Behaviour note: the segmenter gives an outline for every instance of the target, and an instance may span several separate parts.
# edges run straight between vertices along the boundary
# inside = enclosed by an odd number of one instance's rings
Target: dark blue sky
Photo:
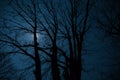
[[[113,78],[114,77],[116,78],[113,80],[118,80],[119,76],[119,74],[120,72],[116,73],[116,71],[120,70],[119,68],[120,66],[118,65],[119,66],[115,66],[117,65],[107,66],[113,64],[118,61],[119,63],[119,57],[117,56],[120,56],[120,41],[119,43],[118,39],[112,39],[112,38],[105,35],[106,36],[102,35],[105,33],[103,33],[105,31],[97,29],[93,29],[95,30],[91,30],[87,36],[88,36],[86,40],[88,42],[85,44],[88,48],[89,47],[90,50],[95,50],[89,53],[88,51],[88,55],[83,55],[84,61],[87,65],[85,65],[86,68],[91,69],[91,71],[87,73],[82,72],[84,73],[83,76],[83,80],[103,80],[104,77],[104,80],[111,80],[113,79],[109,76],[113,74]],[[8,2],[8,0],[2,0],[4,1],[0,1],[0,15],[3,15],[3,10],[6,6]],[[117,4],[119,4],[118,0],[110,0],[112,4],[113,3],[116,7],[117,5],[117,9],[115,6],[115,9],[119,10],[119,5]],[[107,8],[103,6],[106,6],[108,7],[107,0],[105,4],[105,5],[102,4],[102,5],[98,3],[103,9]],[[98,26],[98,24],[94,23],[90,26]],[[103,31],[102,33],[101,31],[102,31]],[[109,77],[106,77],[107,76]]]
[[[0,11],[4,9],[3,8],[7,5],[8,1],[9,0],[1,0],[0,3]]]

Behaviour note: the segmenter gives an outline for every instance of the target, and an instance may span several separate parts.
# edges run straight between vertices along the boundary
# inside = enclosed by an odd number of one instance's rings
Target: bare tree
[[[65,31],[60,30],[61,32],[61,33],[67,41],[68,43],[68,50],[70,51],[66,53],[67,56],[67,53],[69,53],[69,56],[71,57],[67,57],[66,62],[67,62],[66,64],[66,68],[67,66],[68,70],[65,70],[65,74],[63,75],[67,76],[64,78],[67,80],[81,80],[81,73],[83,68],[82,67],[82,55],[83,47],[85,39],[85,35],[89,28],[87,25],[88,18],[89,14],[89,6],[90,8],[89,3],[90,5],[89,0],[86,1],[85,3],[80,0],[69,0],[69,2],[65,4],[66,8],[61,11],[63,16],[62,17],[62,22],[61,20],[63,28]],[[84,14],[81,13],[81,11],[83,8],[84,6],[85,8],[83,12]],[[64,57],[66,58],[66,56]]]
[[[37,45],[38,47],[37,36],[37,20],[36,22],[37,18],[36,7],[36,2],[34,0],[30,0],[30,5],[25,3],[20,2],[22,1],[16,0],[18,1],[12,1],[10,5],[10,13],[9,18],[4,18],[3,20],[4,24],[3,22],[3,28],[2,26],[3,31],[1,31],[1,35],[2,37],[0,41],[3,43],[7,43],[4,45],[9,46],[10,46],[11,50],[11,51],[8,52],[11,53],[19,53],[24,54],[29,57],[31,57],[29,58],[35,62],[35,70],[36,80],[40,80],[42,79],[41,74],[41,61],[38,50]],[[30,42],[23,40],[26,38],[24,38],[25,36],[22,37],[22,35],[26,35],[28,33],[30,37],[31,35],[34,36],[29,38],[33,38]],[[30,50],[30,47],[29,49],[28,43],[31,44],[29,43],[31,42],[33,41],[32,45],[33,44],[34,45],[33,48],[33,53],[32,51],[28,51]],[[22,22],[23,19],[23,24],[21,24]],[[13,17],[14,19],[14,20],[12,19]],[[28,46],[27,48],[26,46]],[[27,50],[28,48],[29,50]],[[29,21],[30,20],[32,21]]]
[[[89,28],[87,25],[89,10],[89,0],[83,3],[81,0],[73,0],[75,1],[70,0],[66,2],[67,1],[56,1],[52,0],[48,2],[47,1],[43,1],[43,5],[44,5],[46,10],[42,12],[43,9],[41,8],[40,10],[42,14],[44,20],[42,20],[41,19],[40,24],[43,28],[43,32],[44,30],[47,35],[48,39],[50,39],[50,41],[52,48],[48,48],[51,49],[52,49],[53,53],[52,52],[51,64],[53,64],[52,69],[52,70],[56,70],[52,72],[53,76],[53,80],[56,80],[57,76],[59,80],[60,73],[58,76],[59,71],[57,67],[59,66],[60,67],[62,66],[63,71],[64,70],[62,74],[63,74],[65,80],[75,80],[73,79],[79,80],[81,79],[82,65],[82,57],[83,43],[86,32],[90,29]],[[58,55],[59,55],[62,54],[62,58],[63,56],[65,60],[58,59],[57,56]],[[84,14],[81,13],[81,11],[85,6]],[[62,63],[63,64],[58,64],[58,63]],[[58,6],[55,5],[56,3]],[[65,5],[63,4],[64,2],[65,4]],[[64,45],[64,49],[63,47]],[[54,4],[54,7],[53,5]],[[82,4],[84,5],[81,5]],[[80,18],[81,17],[83,18]],[[46,24],[43,24],[44,23]],[[69,44],[66,44],[67,43]]]
[[[35,70],[34,72],[36,80],[42,80],[42,71],[41,66],[42,68],[42,63],[45,59],[45,62],[50,62],[51,64],[51,70],[52,80],[62,80],[61,76],[66,80],[81,80],[81,75],[83,68],[82,58],[84,42],[86,38],[86,34],[89,29],[88,24],[89,14],[90,4],[90,0],[83,1],[81,0],[68,0],[63,1],[49,0],[50,1],[44,0],[41,1],[37,0],[33,0],[27,1],[21,0],[23,1],[17,0],[12,0],[10,4],[10,12],[8,17],[3,18],[3,26],[1,31],[0,32],[2,37],[0,40],[0,42],[4,43],[6,46],[10,48],[9,54],[10,53],[17,53],[23,54],[31,59],[31,60],[35,65]],[[39,37],[40,39],[42,34],[44,37],[42,41],[43,42],[39,41]],[[44,58],[43,60],[41,59]]]

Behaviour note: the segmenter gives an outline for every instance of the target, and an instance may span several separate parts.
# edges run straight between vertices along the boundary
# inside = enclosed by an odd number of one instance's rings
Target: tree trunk
[[[38,51],[38,47],[37,38],[36,31],[36,27],[34,27],[34,48],[35,60],[35,74],[36,80],[42,80],[41,71],[41,64],[40,57]]]
[[[37,12],[36,7],[37,9],[36,4],[36,3],[37,2],[33,1],[34,13],[34,28],[33,26],[34,32],[34,47],[35,61],[35,74],[36,80],[42,80],[41,71],[41,61],[40,56],[38,51],[38,47],[37,34]]]
[[[60,72],[57,61],[58,61],[57,58],[57,48],[55,43],[54,45],[55,41],[53,44],[53,49],[52,60],[51,64],[52,70],[52,79],[55,80],[60,80]]]

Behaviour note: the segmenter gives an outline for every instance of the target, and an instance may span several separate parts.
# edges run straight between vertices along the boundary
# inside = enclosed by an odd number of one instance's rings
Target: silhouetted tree
[[[35,63],[35,72],[36,80],[40,80],[42,79],[41,74],[41,61],[37,46],[38,46],[37,31],[37,17],[36,4],[35,0],[30,0],[30,1],[27,5],[26,1],[21,2],[23,1],[15,0],[14,2],[14,0],[11,2],[9,9],[10,7],[10,13],[9,18],[4,18],[3,21],[3,28],[2,26],[3,31],[0,32],[2,37],[0,40],[3,43],[7,43],[4,45],[9,45],[11,50],[9,53],[20,53],[24,54],[32,59]],[[23,39],[25,36],[21,37],[21,36],[27,34],[25,33],[30,33],[29,36],[34,36],[29,38],[34,38],[30,40],[32,41],[30,42],[34,41],[33,42],[32,44],[34,45],[33,50],[33,52],[28,50],[25,50],[29,48],[29,47],[30,46],[26,47],[28,44],[28,43],[30,44],[27,40],[27,42]],[[23,24],[22,22],[23,19]],[[32,52],[33,54],[30,53]],[[13,18],[15,19],[12,19]],[[30,20],[32,21],[29,21]]]
[[[82,61],[81,56],[82,58],[83,43],[86,32],[90,29],[89,28],[87,25],[89,10],[89,0],[83,3],[81,0],[68,0],[67,2],[65,1],[56,1],[52,0],[50,1],[43,1],[43,5],[45,6],[45,10],[42,12],[43,9],[41,7],[40,12],[44,18],[42,19],[41,19],[40,23],[43,28],[43,30],[47,35],[47,36],[50,41],[51,48],[48,49],[52,49],[53,53],[52,54],[53,57],[51,59],[51,64],[55,64],[52,67],[54,71],[52,72],[53,76],[53,80],[54,80],[54,77],[57,77],[61,74],[57,75],[60,72],[57,71],[59,71],[57,67],[57,63],[63,63],[58,65],[60,68],[62,64],[63,66],[62,65],[63,71],[63,75],[65,80],[79,80],[81,79],[82,65]],[[65,60],[57,59],[57,55],[59,55],[61,53]],[[81,14],[81,8],[82,10],[85,6],[85,10],[82,12],[85,14]],[[56,3],[58,6],[55,5]],[[59,45],[64,44],[61,46]],[[65,5],[63,4],[64,2],[65,4]],[[63,47],[64,45],[64,49]],[[55,73],[56,75],[54,75]],[[54,7],[53,5],[54,4]],[[81,17],[83,18],[80,18]],[[67,43],[69,44],[66,44]]]
[[[1,31],[0,32],[2,37],[0,40],[0,42],[4,43],[10,50],[9,53],[19,53],[23,54],[28,57],[34,62],[35,66],[35,70],[34,72],[36,80],[42,80],[42,71],[41,69],[42,65],[41,65],[44,60],[51,63],[51,70],[52,80],[61,80],[63,76],[64,80],[81,80],[81,75],[83,68],[82,58],[83,52],[83,46],[86,39],[86,34],[90,27],[89,28],[88,23],[90,8],[90,0],[84,0],[86,1],[78,0],[64,0],[60,1],[52,0],[46,1],[48,0],[31,0],[27,1],[21,0],[14,0],[9,3],[10,7],[8,15],[3,18],[3,26]],[[41,41],[40,41],[39,38],[45,39]],[[42,61],[43,56],[45,59]],[[40,36],[44,36],[43,38]]]
[[[63,10],[61,10],[62,18],[61,24],[63,27],[64,32],[63,30],[62,32],[62,27],[60,31],[61,33],[67,41],[68,45],[68,47],[69,53],[68,51],[64,57],[67,59],[66,60],[66,67],[64,75],[66,80],[81,80],[81,73],[83,68],[82,67],[82,58],[83,44],[84,46],[83,42],[85,41],[85,35],[89,28],[87,25],[87,23],[89,15],[89,6],[90,8],[89,3],[90,5],[89,0],[86,0],[85,3],[80,0],[70,0],[65,5],[64,4],[65,8],[63,6]],[[84,14],[81,13],[81,11],[83,8],[84,6],[84,10],[83,12]],[[68,57],[66,58],[66,56],[68,53],[70,57]]]

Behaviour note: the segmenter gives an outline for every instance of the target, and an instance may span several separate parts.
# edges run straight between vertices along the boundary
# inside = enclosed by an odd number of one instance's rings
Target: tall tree
[[[69,0],[69,2],[64,5],[66,5],[65,10],[64,8],[62,12],[61,10],[63,17],[61,18],[63,18],[61,22],[62,22],[62,26],[64,26],[65,34],[61,29],[61,31],[66,39],[68,43],[69,56],[71,57],[68,57],[68,61],[65,62],[68,62],[66,66],[68,67],[66,68],[70,68],[69,69],[66,73],[68,73],[64,75],[69,75],[69,78],[66,80],[81,80],[82,64],[82,58],[83,44],[84,46],[83,42],[85,41],[85,35],[88,29],[88,26],[86,26],[87,24],[89,13],[89,0],[87,0],[84,2],[83,2],[80,0]],[[81,11],[83,8],[84,6],[85,8],[83,13],[85,14],[80,13],[82,12]],[[67,51],[66,55],[68,53]],[[80,18],[81,17],[83,18]]]
[[[79,80],[81,79],[82,65],[82,61],[81,56],[82,58],[83,43],[85,35],[88,29],[89,29],[87,25],[89,10],[89,0],[84,2],[84,3],[80,0],[70,0],[66,2],[67,1],[58,1],[58,3],[55,3],[59,6],[54,5],[54,7],[52,2],[56,2],[53,0],[49,1],[51,2],[47,2],[43,1],[46,8],[45,8],[46,10],[42,12],[42,8],[41,11],[42,15],[44,16],[44,20],[41,20],[40,22],[44,29],[43,29],[49,38],[51,42],[50,42],[52,46],[52,50],[53,50],[52,56],[54,56],[52,59],[51,64],[54,63],[55,60],[57,61],[58,60],[58,64],[59,62],[60,61],[57,58],[57,53],[62,54],[65,59],[65,62],[64,60],[60,60],[63,61],[63,64],[61,65],[65,64],[63,68],[64,72],[64,76],[65,80],[75,80],[73,79]],[[57,77],[57,73],[56,72],[58,72],[56,68],[58,67],[54,65],[53,69],[56,70],[55,74],[56,74]],[[84,14],[81,14],[81,10],[85,7]],[[43,24],[44,22],[45,19],[45,24]],[[63,45],[65,45],[64,49],[63,46]],[[56,45],[56,41],[57,39],[57,43]],[[61,46],[59,45],[64,44]],[[63,4],[64,2],[65,4],[65,5]],[[80,18],[81,16],[82,18],[82,19]],[[47,24],[48,26],[45,25]],[[67,45],[65,44],[68,43]],[[57,50],[58,52],[55,51]],[[56,11],[57,9],[57,13]],[[53,59],[55,58],[57,59]],[[61,66],[60,64],[59,66]],[[54,74],[54,70],[53,73]],[[54,79],[54,75],[53,76]],[[84,5],[81,5],[82,4]],[[58,40],[59,39],[61,40]],[[66,50],[68,51],[65,51]],[[55,63],[56,65],[56,62]]]
[[[3,31],[1,31],[1,35],[2,37],[0,41],[3,43],[7,43],[4,45],[10,45],[10,47],[8,47],[12,50],[8,53],[20,53],[24,54],[29,57],[35,62],[35,72],[36,80],[40,80],[42,79],[41,74],[41,61],[37,46],[38,46],[37,31],[37,21],[36,21],[37,19],[36,4],[35,0],[30,0],[27,5],[26,1],[24,1],[25,3],[22,2],[18,0],[16,1],[13,0],[10,5],[10,11],[9,9],[10,13],[9,18],[4,18],[3,21],[3,28],[2,26]],[[22,34],[26,35],[27,33],[31,36],[32,35],[33,37],[28,37],[30,38],[34,38],[26,42],[25,38],[23,38],[27,36],[22,36]],[[32,43],[35,46],[31,49],[33,49],[33,53],[32,50],[31,52],[29,46],[28,45],[28,44],[32,44],[30,42],[32,42],[33,40],[33,43]],[[21,23],[23,19],[23,24],[21,24]],[[14,19],[14,20],[12,19],[13,17]],[[11,14],[11,18],[10,16]],[[25,47],[27,46],[29,47]],[[32,21],[29,21],[30,20]],[[17,32],[18,31],[20,32]],[[28,49],[30,50],[27,50]],[[34,54],[31,54],[32,53]]]
[[[81,75],[83,68],[82,57],[83,51],[83,47],[86,37],[87,32],[89,29],[88,23],[90,7],[90,0],[84,0],[86,1],[78,0],[61,0],[63,1],[57,0],[59,1],[53,0],[48,0],[50,1],[45,0],[39,1],[41,0],[31,0],[27,1],[23,0],[22,1],[18,0],[12,0],[10,4],[10,11],[9,16],[5,17],[2,22],[4,22],[3,24],[4,26],[0,32],[2,37],[0,40],[3,43],[5,43],[5,45],[9,45],[10,49],[10,53],[21,53],[28,57],[34,62],[35,66],[35,72],[34,70],[36,80],[42,80],[42,68],[41,70],[42,64],[42,57],[46,58],[49,57],[49,59],[45,59],[45,60],[50,62],[51,64],[51,72],[52,80],[61,80],[62,78],[66,80],[81,80]],[[40,38],[45,39],[41,41],[40,42]],[[44,36],[43,38],[40,36]],[[60,75],[63,74],[63,76]]]

